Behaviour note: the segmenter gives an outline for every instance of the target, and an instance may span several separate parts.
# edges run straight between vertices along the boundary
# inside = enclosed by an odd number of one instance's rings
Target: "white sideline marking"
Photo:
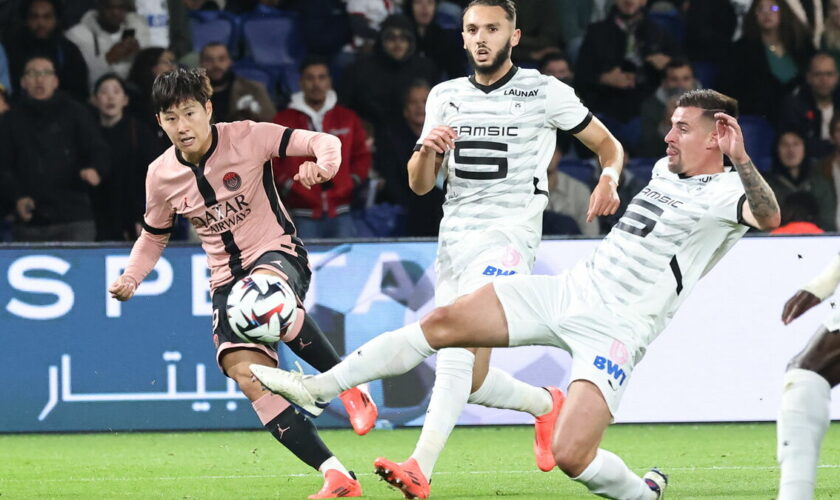
[[[321,473],[298,473],[294,474],[243,475],[211,475],[189,476],[139,477],[100,477],[82,478],[78,477],[45,479],[41,478],[21,479],[0,478],[0,483],[7,482],[65,482],[69,481],[86,482],[135,481],[180,481],[185,479],[200,480],[260,479],[283,478],[316,477],[321,477]],[[712,466],[710,467],[673,467],[663,468],[663,472],[668,473],[679,471],[711,471],[724,470],[763,471],[778,470],[779,466]],[[451,472],[443,471],[435,472],[435,476],[486,475],[512,475],[545,474],[538,470],[511,470],[507,471],[490,470],[486,471],[469,471]],[[840,469],[840,464],[824,464],[817,467],[821,469]],[[358,477],[374,476],[374,473],[356,473]],[[642,471],[643,468],[633,467]]]

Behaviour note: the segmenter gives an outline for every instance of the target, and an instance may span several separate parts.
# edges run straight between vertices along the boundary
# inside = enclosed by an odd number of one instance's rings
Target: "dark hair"
[[[152,89],[152,101],[154,113],[158,113],[168,110],[174,106],[191,99],[195,100],[203,106],[209,101],[213,93],[211,84],[204,68],[194,68],[188,69],[179,68],[161,74],[155,79]]]
[[[151,90],[155,77],[153,69],[157,64],[160,57],[167,49],[160,47],[149,47],[139,51],[136,55],[130,69],[127,80],[135,85],[142,93],[147,95]]]
[[[309,55],[303,59],[298,69],[301,76],[307,68],[311,66],[322,65],[327,67],[328,74],[330,71],[329,61],[325,57],[315,54]]]
[[[708,114],[712,119],[715,112],[723,112],[734,117],[738,118],[738,101],[719,92],[709,89],[690,90],[681,95],[677,102],[677,107],[696,107],[704,110],[704,114]]]
[[[781,210],[781,222],[783,225],[792,222],[807,222],[816,223],[819,215],[819,204],[817,199],[812,193],[805,191],[795,191],[789,195],[783,200]]]
[[[21,3],[20,7],[20,11],[21,18],[25,21],[28,17],[33,4],[37,2],[44,2],[52,5],[57,22],[56,29],[60,29],[60,19],[63,12],[62,3],[58,0],[28,0]]]
[[[516,21],[516,6],[513,0],[471,0],[464,9],[462,13],[462,22],[464,16],[469,9],[475,6],[481,6],[500,7],[505,11],[507,19],[512,22],[515,27]]]
[[[114,72],[110,72],[103,75],[96,80],[93,86],[93,94],[97,93],[102,84],[109,80],[114,80],[118,82],[122,89],[124,93],[128,94],[125,80],[115,73]]]
[[[413,89],[418,88],[423,88],[431,90],[431,86],[428,81],[422,78],[414,78],[405,88],[401,100],[403,109],[408,101],[408,99],[410,94]],[[837,114],[840,115],[840,113]]]
[[[562,52],[556,51],[554,52],[549,52],[539,60],[538,64],[538,68],[541,73],[544,70],[546,66],[552,62],[559,61],[564,61],[568,63],[570,70],[572,66],[568,58]]]
[[[815,60],[819,58],[827,58],[835,62],[835,69],[840,70],[837,65],[834,56],[830,53],[824,50],[819,50],[812,55],[808,62],[808,71],[811,71],[811,67],[813,66]]]
[[[668,73],[667,72],[671,69],[681,68],[687,66],[691,67],[689,60],[681,56],[677,56],[670,59],[668,63],[664,66],[663,71],[663,75]]]
[[[779,37],[786,52],[796,58],[798,52],[802,50],[810,44],[809,28],[799,20],[788,5],[786,1],[779,1],[775,4],[779,7],[780,22],[779,27]],[[757,21],[757,11],[760,1],[754,0],[751,5],[748,11],[743,18],[743,37],[748,40],[755,41],[761,41],[761,31]]]
[[[27,57],[25,59],[21,69],[24,70],[28,64],[32,61],[36,59],[41,59],[49,61],[52,65],[54,70],[57,72],[58,66],[55,59],[50,55],[42,51],[37,51],[31,54]]]
[[[205,55],[206,49],[214,47],[223,47],[229,52],[227,45],[221,42],[217,41],[213,41],[204,45],[201,49],[199,53],[199,60],[203,59]]]

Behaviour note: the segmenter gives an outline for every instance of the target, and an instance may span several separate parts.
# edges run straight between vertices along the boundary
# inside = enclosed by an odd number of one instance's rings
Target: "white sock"
[[[629,469],[620,457],[606,450],[598,449],[596,457],[578,477],[572,479],[583,484],[594,494],[616,500],[656,500],[657,494],[647,486],[644,480]]]
[[[415,459],[426,478],[430,479],[437,461],[467,401],[470,390],[474,360],[474,354],[465,348],[447,348],[439,351],[436,362],[434,387],[420,437],[411,457]]]
[[[545,389],[528,384],[518,380],[502,370],[491,367],[481,387],[470,395],[468,402],[494,408],[511,409],[526,412],[535,416],[539,416],[549,412],[552,408],[552,400],[550,394]]]
[[[810,370],[792,369],[785,374],[781,406],[777,426],[777,454],[781,469],[781,473],[778,500],[808,500],[812,498],[815,485],[817,467],[822,439],[829,425],[830,387],[825,378]]]
[[[338,471],[348,477],[351,477],[349,472],[338,459],[334,455],[321,464],[318,469],[324,476],[328,470],[333,469]]]
[[[304,379],[304,387],[320,401],[329,401],[334,398],[341,392],[366,382],[403,374],[418,365],[426,358],[434,354],[435,350],[430,347],[418,323],[414,323],[396,330],[384,333],[372,339],[350,354],[341,362],[326,372]]]

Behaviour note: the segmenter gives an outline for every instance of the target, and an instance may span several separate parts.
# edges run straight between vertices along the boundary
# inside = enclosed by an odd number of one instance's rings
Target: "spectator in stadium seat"
[[[214,93],[211,98],[214,109],[214,121],[219,122],[226,122],[247,119],[266,122],[271,121],[277,111],[265,87],[262,83],[249,80],[237,75],[233,69],[233,61],[226,46],[220,43],[209,43],[202,48],[200,55],[200,65],[205,68],[212,84]]]
[[[840,92],[838,92],[838,82],[840,78],[834,58],[826,53],[818,53],[811,59],[804,83],[791,95],[785,98],[780,113],[779,130],[797,130],[806,140],[806,151],[808,156],[814,158],[821,157],[832,151],[830,123],[840,103]]]
[[[647,18],[645,8],[646,0],[617,0],[608,18],[603,21],[590,25],[578,55],[576,71],[576,87],[593,112],[600,113],[624,123],[639,115],[641,103],[647,96],[653,93],[659,84],[661,72],[672,57],[679,55],[678,46],[671,36],[661,27]]]
[[[138,237],[145,208],[145,184],[146,168],[155,158],[155,139],[147,124],[125,111],[130,101],[125,82],[115,74],[111,73],[102,76],[94,85],[91,101],[97,110],[99,129],[109,150],[110,168],[100,184],[93,190],[92,201],[94,209],[98,241],[133,241]]]
[[[571,64],[567,57],[561,52],[550,52],[541,59],[538,64],[538,70],[545,75],[553,76],[564,83],[571,86],[573,84],[574,74]]]
[[[22,23],[15,32],[8,37],[7,43],[11,81],[14,91],[19,92],[24,63],[33,55],[43,55],[55,61],[60,85],[60,89],[81,102],[86,101],[89,94],[88,70],[87,65],[78,47],[64,36],[58,23],[60,5],[57,0],[29,0],[22,5]]]
[[[21,84],[25,94],[5,116],[0,127],[0,192],[4,201],[13,206],[17,219],[14,229],[15,241],[94,241],[95,228],[89,193],[91,187],[98,185],[108,166],[107,148],[88,110],[81,104],[57,90],[59,84],[52,61],[42,57],[35,57],[26,62]]]
[[[656,92],[644,100],[641,106],[641,138],[634,154],[643,157],[662,157],[665,147],[663,139],[671,127],[670,118],[673,112],[675,99],[684,92],[701,88],[700,84],[694,77],[694,72],[688,60],[678,57],[673,59],[665,66],[663,79]]]
[[[136,11],[145,21],[149,29],[150,39],[149,45],[168,48],[179,59],[193,50],[191,27],[188,16],[188,11],[185,0],[137,0],[135,3]]]
[[[779,200],[784,200],[794,192],[807,192],[812,194],[819,203],[819,215],[816,221],[820,227],[832,227],[834,223],[835,205],[832,188],[823,176],[813,175],[811,164],[805,153],[805,142],[802,136],[796,131],[785,131],[778,136],[773,167],[766,180]]]
[[[388,0],[346,0],[347,10],[350,16],[350,23],[353,39],[351,45],[353,51],[362,54],[367,54],[372,51],[380,36],[382,25],[388,17],[399,12],[398,3]]]
[[[436,185],[427,193],[421,196],[416,194],[409,188],[408,171],[405,166],[410,158],[421,134],[426,115],[425,106],[430,90],[429,83],[423,80],[416,80],[410,84],[404,96],[401,121],[392,127],[378,131],[376,142],[377,146],[374,161],[374,166],[384,184],[382,188],[382,201],[402,206],[406,215],[406,236],[427,237],[438,236],[440,222],[443,216],[444,191],[441,186]]]
[[[719,85],[728,93],[738,100],[743,115],[765,115],[773,124],[778,118],[779,104],[785,95],[792,91],[800,82],[814,49],[806,27],[796,17],[784,1],[766,0],[755,0],[743,20],[743,36],[736,43],[721,72]]]
[[[413,29],[408,19],[401,15],[392,15],[383,22],[379,38],[372,54],[360,57],[346,69],[339,92],[340,102],[358,113],[362,119],[370,122],[377,130],[390,126],[401,118],[402,97],[411,81],[418,79],[423,79],[433,84],[438,81],[439,71],[435,63],[425,57],[416,54],[416,42]]]
[[[341,139],[341,164],[337,174],[326,184],[317,184],[307,188],[292,179],[307,158],[279,158],[272,160],[276,183],[286,206],[293,217],[299,235],[303,238],[350,238],[357,235],[350,211],[354,190],[367,179],[371,161],[371,154],[366,145],[366,134],[359,118],[352,110],[337,104],[337,97],[332,87],[331,78],[327,60],[311,56],[300,65],[300,91],[292,95],[289,108],[278,112],[274,117],[274,122],[289,128],[329,133]]]
[[[171,144],[168,138],[157,122],[151,100],[151,91],[154,80],[158,75],[176,68],[174,54],[170,51],[160,47],[148,47],[138,52],[133,62],[126,82],[130,96],[129,107],[132,113],[141,118],[153,132],[155,137],[154,146],[154,157],[164,152]]]
[[[443,29],[435,20],[439,0],[410,0],[410,4],[406,9],[406,14],[414,27],[418,54],[436,62],[445,75],[447,79],[460,77],[466,75],[466,58],[462,47],[463,43],[460,34],[453,30]]]
[[[81,21],[66,32],[67,38],[77,45],[85,59],[89,72],[88,76],[91,87],[104,73],[114,72],[123,78],[127,77],[134,57],[143,48],[150,47],[150,36],[148,26],[143,18],[137,14],[129,11],[130,5],[129,0],[98,0],[96,10],[90,10],[82,17]]]

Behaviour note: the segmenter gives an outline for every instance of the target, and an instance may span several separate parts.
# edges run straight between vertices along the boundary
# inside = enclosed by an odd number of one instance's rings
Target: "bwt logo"
[[[619,382],[619,385],[623,385],[627,377],[625,372],[621,369],[619,364],[607,359],[602,356],[596,356],[593,365],[600,370],[604,371],[613,376],[613,378]]]
[[[485,269],[482,274],[489,276],[504,276],[513,275],[517,272],[513,270],[506,270],[492,266],[488,265]]]

